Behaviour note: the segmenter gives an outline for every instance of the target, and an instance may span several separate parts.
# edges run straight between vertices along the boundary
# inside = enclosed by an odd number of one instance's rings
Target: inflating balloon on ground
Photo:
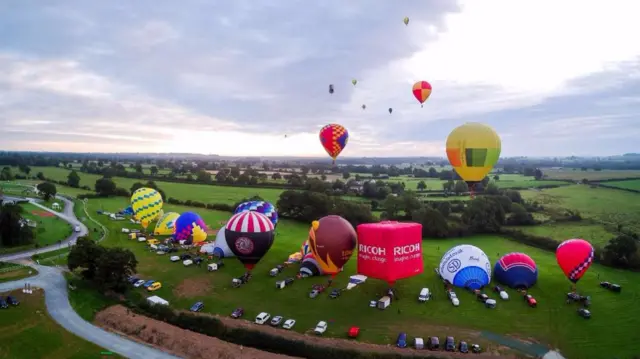
[[[357,241],[357,237],[356,232],[351,224],[342,217],[334,215],[330,215],[321,218],[317,221],[313,221],[309,233],[309,245],[316,260],[323,272],[331,276],[331,280],[336,276],[351,257]]]
[[[175,223],[175,229],[174,240],[178,242],[183,242],[187,244],[196,244],[205,241],[207,237],[207,231],[208,229],[203,219],[197,214],[193,212],[183,212],[178,218]]]
[[[574,284],[579,281],[590,267],[593,261],[594,255],[594,248],[590,243],[583,239],[570,239],[561,243],[557,248],[556,253],[556,257],[558,264],[568,279]]]
[[[251,271],[269,250],[273,244],[275,235],[273,223],[262,213],[251,211],[246,211],[234,215],[230,218],[225,227],[225,240],[229,248],[248,271]]]
[[[173,212],[169,212],[162,215],[157,222],[154,231],[154,235],[170,235],[174,234],[175,230],[175,221],[179,218],[180,214]]]
[[[439,273],[443,280],[456,287],[478,290],[489,284],[491,277],[491,264],[487,256],[480,248],[470,245],[457,245],[452,248],[443,255],[439,267]]]
[[[162,196],[155,189],[143,187],[134,192],[131,197],[131,206],[136,220],[140,221],[142,227],[146,229],[150,222],[157,218],[162,208],[163,204]]]
[[[514,252],[506,254],[497,261],[494,267],[494,278],[500,283],[508,286],[514,289],[527,289],[531,287],[537,282],[538,276],[538,271],[537,266],[533,259],[529,256],[527,254]]]
[[[278,214],[274,205],[269,202],[263,201],[248,201],[238,205],[233,214],[235,214],[247,211],[255,211],[263,214],[269,218],[273,225],[277,227],[278,219]]]

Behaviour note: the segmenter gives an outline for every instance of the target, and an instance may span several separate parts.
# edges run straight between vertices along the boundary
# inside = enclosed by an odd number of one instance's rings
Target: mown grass
[[[511,228],[521,230],[526,233],[538,236],[550,237],[559,242],[569,239],[578,238],[584,239],[603,248],[612,238],[616,237],[617,234],[607,231],[603,225],[579,222],[563,222],[561,223],[553,223],[534,226],[527,226],[509,227]]]
[[[636,232],[640,232],[640,194],[631,193],[614,189],[596,188],[586,185],[572,185],[563,187],[535,191],[521,191],[523,198],[536,201],[548,208],[567,208],[579,211],[583,217],[590,218],[615,228],[619,225]]]
[[[36,222],[37,226],[34,230],[36,243],[41,246],[45,246],[57,243],[62,240],[64,240],[72,233],[72,226],[64,220],[56,216],[43,217],[32,212],[38,213],[46,211],[41,208],[29,203],[21,204],[21,206],[24,210],[22,216],[26,219]]]
[[[20,306],[3,309],[0,318],[0,357],[15,359],[82,359],[101,358],[101,352],[105,350],[94,344],[77,337],[61,327],[50,318],[46,311],[44,300],[44,293],[41,289],[29,295],[23,294],[20,289],[9,293],[2,293],[2,295],[14,295],[20,302]],[[109,358],[122,358],[114,354]]]
[[[636,190],[640,191],[640,179],[638,180],[616,181],[609,182],[603,183],[604,185],[611,186],[623,189],[629,189]]]
[[[118,303],[113,299],[111,299],[103,295],[83,281],[75,280],[72,273],[64,273],[68,283],[74,288],[68,287],[68,293],[70,304],[80,317],[87,321],[92,322],[96,314],[101,310],[109,306]]]
[[[585,178],[590,181],[594,181],[610,179],[635,178],[640,178],[640,170],[608,170],[596,171],[591,169],[583,172],[580,168],[571,168],[553,169],[543,168],[543,172],[550,180],[556,179],[580,181]]]
[[[444,240],[427,240],[423,241],[424,274],[396,283],[399,298],[388,311],[380,311],[367,307],[369,301],[380,297],[388,284],[373,279],[333,300],[324,294],[314,300],[307,297],[312,284],[325,283],[326,278],[297,279],[291,287],[281,290],[275,289],[275,279],[268,276],[269,269],[284,261],[290,253],[297,251],[307,236],[309,225],[283,220],[279,224],[277,238],[272,248],[254,270],[254,277],[250,283],[238,289],[231,288],[230,280],[244,272],[244,268],[233,258],[225,260],[226,267],[217,272],[207,272],[205,267],[185,267],[179,263],[171,263],[168,258],[148,251],[144,244],[128,240],[125,234],[120,233],[120,227],[134,228],[131,224],[111,221],[104,215],[98,219],[109,228],[109,238],[103,243],[108,246],[119,246],[131,249],[139,260],[138,270],[142,279],[154,279],[163,282],[163,288],[152,294],[168,299],[172,307],[186,309],[196,301],[203,301],[207,312],[227,315],[236,307],[244,307],[249,320],[262,311],[294,318],[298,321],[295,329],[302,332],[312,328],[320,319],[329,321],[329,335],[343,337],[350,326],[356,325],[362,328],[361,340],[387,344],[393,342],[399,331],[407,331],[410,336],[455,335],[458,340],[466,339],[461,328],[467,328],[536,339],[561,350],[568,358],[610,358],[612,352],[623,358],[635,354],[634,344],[635,328],[640,327],[640,307],[636,305],[640,288],[640,274],[627,272],[594,265],[579,283],[580,291],[593,297],[592,320],[586,321],[576,314],[577,306],[565,304],[565,296],[570,284],[558,267],[554,254],[526,246],[497,236],[477,236],[468,238]],[[528,253],[537,262],[539,269],[539,282],[530,292],[538,299],[539,305],[535,310],[527,307],[514,291],[510,291],[511,301],[499,301],[497,310],[488,311],[470,295],[458,289],[462,304],[456,309],[446,300],[442,285],[433,272],[444,252],[453,246],[462,243],[474,244],[482,248],[493,262],[502,254],[517,251]],[[91,199],[88,204],[93,213],[99,208],[114,210],[123,206],[125,199]],[[206,222],[217,228],[219,221],[229,218],[229,213],[197,209]],[[350,275],[356,272],[355,256],[345,267],[345,271],[336,277],[335,287],[345,287]],[[420,289],[429,286],[435,294],[434,301],[419,305],[415,299]],[[621,284],[624,288],[622,294],[614,294],[598,287],[600,279]],[[203,290],[197,295],[190,295],[178,288],[186,279]],[[297,267],[287,269],[278,279],[295,275]],[[182,211],[186,208],[167,206],[166,210]]]
[[[37,275],[39,273],[36,269],[11,263],[0,262],[0,283],[4,282],[8,282],[25,278]]]
[[[493,179],[496,174],[490,174],[489,176],[494,183],[500,188],[533,188],[550,185],[565,185],[568,183],[561,181],[549,180],[537,181],[534,177],[515,174],[498,174],[499,178],[497,181]],[[443,180],[431,178],[416,178],[405,176],[400,176],[391,178],[384,181],[393,182],[404,182],[407,189],[417,190],[417,186],[420,181],[424,181],[427,187],[427,190],[438,191],[443,191],[443,184],[447,182],[447,180]]]

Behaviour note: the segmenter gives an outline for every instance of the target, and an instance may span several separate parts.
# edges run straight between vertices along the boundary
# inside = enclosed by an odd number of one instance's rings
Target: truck
[[[390,306],[391,302],[391,298],[388,296],[384,296],[378,300],[377,307],[382,310],[383,310]]]

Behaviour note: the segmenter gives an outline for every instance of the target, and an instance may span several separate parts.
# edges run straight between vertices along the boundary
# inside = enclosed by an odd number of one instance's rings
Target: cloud
[[[351,138],[344,156],[443,155],[446,136],[454,127],[470,120],[489,123],[502,135],[504,155],[578,154],[582,151],[629,152],[634,149],[629,129],[640,111],[640,102],[633,100],[640,83],[640,44],[634,38],[640,27],[634,17],[640,6],[633,1],[615,0],[602,4],[595,2],[508,1],[442,0],[408,4],[374,0],[309,2],[294,0],[278,3],[192,1],[158,3],[149,1],[93,4],[75,0],[54,2],[43,8],[24,1],[5,11],[0,26],[14,32],[0,41],[0,117],[6,148],[59,150],[66,148],[109,148],[113,151],[162,151],[215,153],[232,155],[273,154],[324,155],[315,134],[324,123],[337,122],[349,127]],[[411,85],[422,78],[431,82],[435,91],[422,109],[411,96]],[[587,150],[581,144],[585,135],[592,136]],[[332,83],[337,91],[331,96],[326,89]],[[405,15],[412,19],[407,27],[401,22]],[[350,84],[352,77],[358,79],[357,87]]]

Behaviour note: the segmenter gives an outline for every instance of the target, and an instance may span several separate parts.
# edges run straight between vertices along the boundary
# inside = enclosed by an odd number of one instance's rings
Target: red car
[[[530,307],[534,308],[537,306],[537,302],[535,298],[532,296],[528,294],[524,296],[524,298],[527,303]]]
[[[351,338],[356,338],[359,334],[359,332],[360,328],[354,326],[350,328],[348,332],[348,336]]]

